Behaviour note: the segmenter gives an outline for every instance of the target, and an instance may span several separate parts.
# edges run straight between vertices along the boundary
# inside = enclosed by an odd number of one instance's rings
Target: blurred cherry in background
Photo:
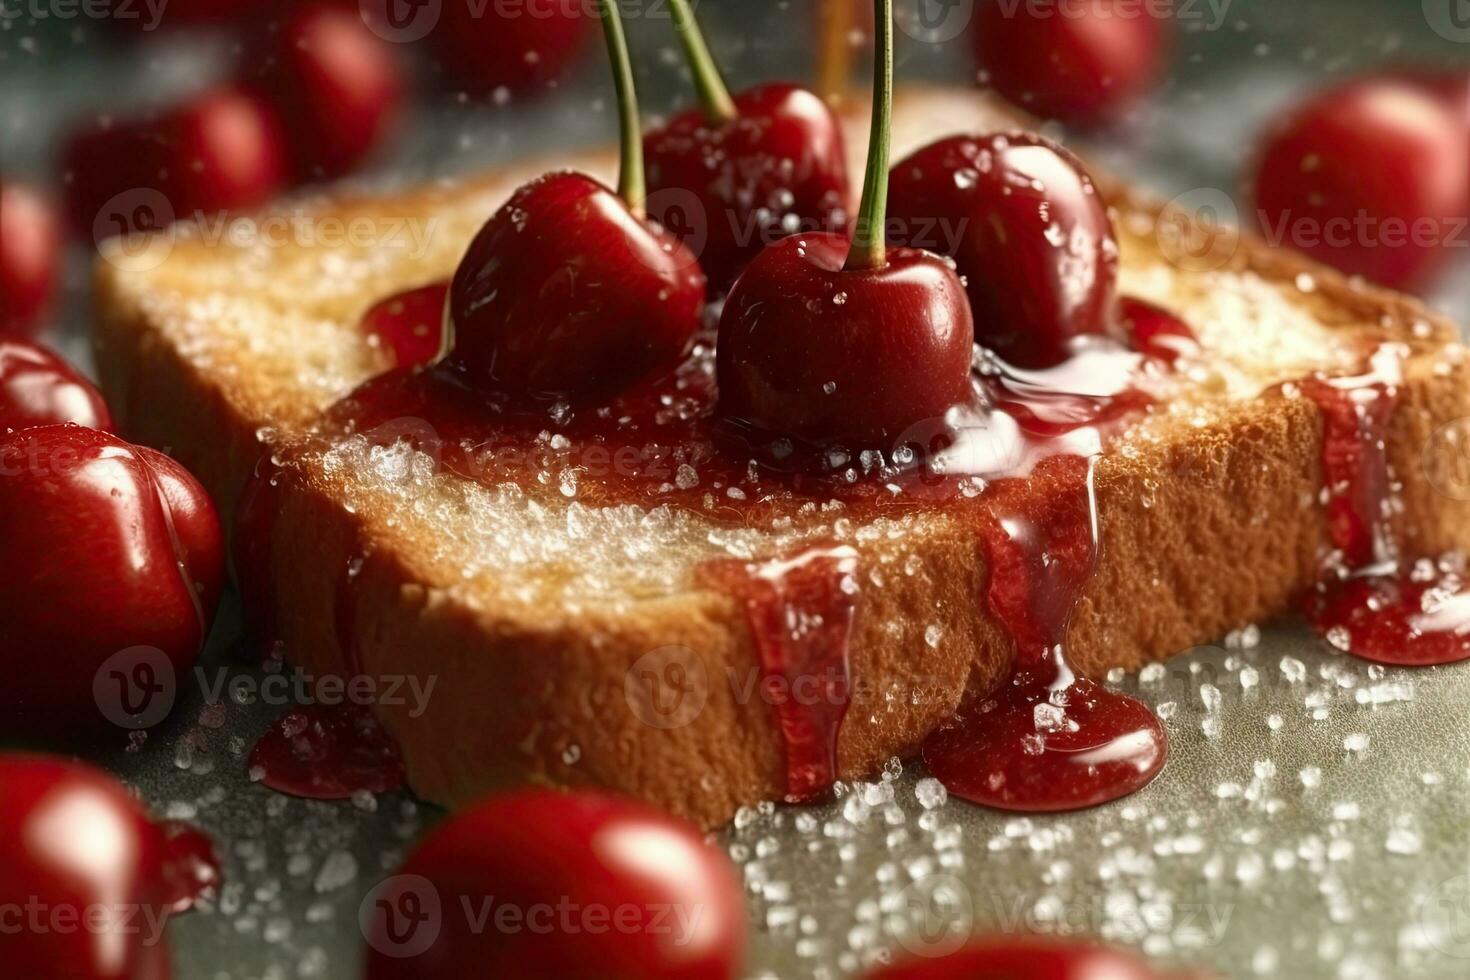
[[[1035,114],[1080,125],[1093,125],[1112,121],[1155,86],[1166,69],[1174,23],[1171,18],[1157,16],[1157,5],[1127,0],[1058,0],[1054,3],[1032,4],[1002,0],[978,0],[974,45],[981,80],[1012,102]]]
[[[267,100],[279,114],[297,180],[338,177],[350,171],[387,138],[400,111],[405,86],[397,49],[367,28],[354,10],[326,3],[299,3],[281,19],[272,21],[254,40],[245,57],[243,71],[246,79],[257,80]]]
[[[475,96],[493,95],[500,89],[509,94],[528,93],[545,87],[559,80],[581,52],[595,28],[595,18],[585,15],[590,6],[558,0],[528,0],[514,4],[481,3],[476,0],[444,0],[438,22],[426,39],[450,82]]]
[[[38,328],[53,303],[59,273],[61,236],[57,218],[49,201],[31,185],[0,180],[0,335],[31,334]]]
[[[68,213],[76,233],[87,241],[98,235],[150,230],[171,219],[202,212],[249,208],[263,204],[284,188],[289,165],[278,118],[272,107],[254,93],[232,85],[208,91],[184,103],[148,116],[119,120],[103,117],[75,132],[63,152],[63,178],[67,184]]]
[[[1430,88],[1396,78],[1357,78],[1311,95],[1267,129],[1251,185],[1262,231],[1271,242],[1300,250],[1321,261],[1388,286],[1409,289],[1424,286],[1451,256],[1447,244],[1470,207],[1470,143],[1465,116],[1451,111],[1450,100]]]

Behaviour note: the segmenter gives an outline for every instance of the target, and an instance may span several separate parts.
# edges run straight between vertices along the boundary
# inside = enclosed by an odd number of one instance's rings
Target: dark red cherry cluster
[[[1025,134],[941,140],[888,170],[892,39],[878,17],[879,60],[869,166],[860,210],[848,231],[840,213],[848,188],[840,133],[831,111],[808,91],[772,85],[733,97],[725,89],[685,3],[673,6],[702,105],[640,141],[631,82],[619,75],[624,138],[619,194],[580,174],[551,174],[520,189],[473,240],[450,286],[447,321],[453,336],[445,366],[469,383],[523,399],[596,405],[679,362],[700,327],[708,283],[718,291],[730,282],[717,337],[718,417],[748,445],[765,440],[855,451],[888,449],[911,426],[973,399],[972,367],[976,340],[1019,367],[1051,367],[1067,358],[1077,336],[1109,332],[1116,314],[1117,247],[1103,202],[1077,160],[1051,142]],[[615,20],[607,24],[615,64],[621,64],[620,31]],[[704,217],[698,228],[677,227],[673,209]],[[810,230],[782,237],[778,228],[789,219]],[[956,231],[941,242],[920,232],[937,226]],[[664,209],[645,216],[640,204],[645,198]],[[757,231],[754,243],[734,234]],[[761,248],[759,233],[777,239]]]

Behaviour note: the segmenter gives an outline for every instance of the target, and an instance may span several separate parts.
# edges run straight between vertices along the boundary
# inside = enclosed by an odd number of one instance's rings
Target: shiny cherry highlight
[[[638,978],[642,980],[725,980],[739,975],[745,940],[745,917],[739,880],[725,858],[706,844],[697,829],[645,805],[596,794],[530,790],[488,800],[456,813],[433,830],[398,871],[375,892],[375,911],[367,925],[369,980],[393,980],[431,976],[489,976]],[[463,912],[484,909],[493,902],[490,921],[480,928]],[[519,909],[527,918],[512,925],[497,909]],[[429,920],[422,915],[430,905],[443,911]],[[655,915],[669,928],[656,927]]]
[[[1042,137],[1020,133],[947,138],[915,152],[892,168],[889,186],[888,238],[896,244],[932,249],[952,256],[969,295],[977,341],[1019,367],[1052,367],[1069,357],[1072,339],[1082,335],[1107,333],[1117,292],[1118,248],[1106,206],[1082,164],[1071,153]]]
[[[767,248],[736,283],[722,313],[717,347],[718,411],[723,420],[769,435],[773,444],[782,439],[852,451],[893,449],[898,437],[917,422],[941,419],[952,407],[970,400],[973,326],[963,288],[946,260],[918,249],[890,249],[884,266],[867,270],[844,269],[852,243],[842,235],[823,234],[790,237]]]
[[[476,236],[455,274],[450,291],[453,339],[450,362],[472,384],[543,400],[599,401],[658,370],[671,368],[685,352],[700,323],[706,283],[697,260],[680,241],[653,222],[635,216],[617,193],[582,173],[560,173],[540,178],[517,191]]]
[[[101,669],[114,655],[133,650],[133,659],[146,658],[154,681],[167,686],[156,670],[165,658],[177,680],[191,667],[207,634],[222,583],[222,537],[213,506],[199,482],[169,459],[101,432],[70,424],[28,428],[0,438],[0,619],[6,623],[6,654],[13,679],[8,724],[28,733],[96,729],[109,714],[95,691]],[[46,671],[27,666],[44,651]],[[129,675],[132,661],[118,669]]]
[[[46,348],[28,341],[0,338],[0,433],[37,426],[69,422],[95,429],[111,431],[113,423],[108,407],[97,388],[60,357]]]

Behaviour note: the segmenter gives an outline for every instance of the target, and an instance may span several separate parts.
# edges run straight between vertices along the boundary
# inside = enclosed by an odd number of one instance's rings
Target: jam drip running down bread
[[[99,363],[123,432],[173,447],[228,508],[249,494],[236,562],[246,588],[270,603],[261,624],[294,663],[311,672],[440,678],[426,711],[378,705],[417,793],[453,805],[524,780],[612,787],[713,826],[758,799],[819,797],[833,780],[867,776],[891,756],[921,754],[962,796],[1017,809],[1088,805],[1146,781],[1164,761],[1162,729],[1146,710],[1091,681],[1113,667],[1133,668],[1286,611],[1304,594],[1314,622],[1348,621],[1349,639],[1372,655],[1352,594],[1381,580],[1324,575],[1365,564],[1344,536],[1344,505],[1403,556],[1404,599],[1426,583],[1418,558],[1470,547],[1470,505],[1446,490],[1432,465],[1445,428],[1470,415],[1470,369],[1454,328],[1411,300],[1364,286],[1233,233],[1200,228],[1099,177],[1116,241],[1118,316],[1109,337],[1069,337],[1063,310],[1053,318],[1068,357],[977,357],[967,403],[891,440],[895,452],[825,460],[827,467],[750,465],[748,431],[716,411],[714,324],[707,324],[674,374],[640,384],[602,405],[524,404],[468,382],[455,362],[412,370],[439,349],[430,316],[478,227],[538,164],[460,186],[378,200],[326,200],[319,207],[340,217],[414,214],[435,223],[422,248],[289,248],[263,256],[178,239],[166,261],[146,271],[100,265]],[[1024,123],[975,93],[913,90],[895,101],[893,154],[900,160],[944,134],[1012,132]],[[1395,362],[1374,409],[1338,411],[1333,393],[1380,369],[1387,350]],[[862,172],[866,111],[843,117],[851,174]],[[594,154],[568,162],[606,181],[612,159]],[[788,458],[808,462],[818,447],[791,442]],[[972,294],[977,339],[989,329]],[[255,472],[262,438],[274,461]],[[1453,567],[1433,571],[1451,588]]]

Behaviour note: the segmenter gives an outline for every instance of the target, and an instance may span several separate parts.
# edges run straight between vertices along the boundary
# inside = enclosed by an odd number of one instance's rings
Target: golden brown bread
[[[864,524],[835,511],[800,516],[797,529],[725,528],[701,514],[645,514],[583,507],[552,490],[481,488],[361,440],[323,444],[300,435],[326,405],[387,365],[357,329],[363,310],[388,294],[449,275],[467,239],[518,182],[546,168],[541,162],[458,186],[378,198],[314,202],[311,214],[437,223],[420,253],[384,245],[247,248],[177,240],[163,263],[137,272],[99,263],[98,357],[103,383],[126,434],[175,452],[230,509],[259,451],[258,430],[284,452],[289,481],[273,531],[278,625],[293,662],[312,672],[340,671],[348,661],[369,676],[437,678],[427,712],[413,718],[411,703],[378,709],[404,749],[414,790],[434,801],[458,805],[498,784],[531,780],[604,786],[641,796],[709,826],[784,789],[784,749],[770,708],[753,684],[759,665],[741,604],[693,574],[701,560],[728,555],[767,557],[816,534],[858,549],[862,591],[851,651],[853,698],[837,749],[843,777],[868,776],[892,755],[906,755],[971,691],[991,686],[1008,666],[1010,644],[981,601],[986,574],[973,529],[938,512]],[[1470,363],[1451,326],[1410,299],[1350,282],[1297,256],[1235,235],[1179,224],[1219,247],[1177,252],[1158,234],[1160,207],[1106,181],[1123,245],[1124,290],[1167,305],[1190,321],[1219,363],[1111,446],[1096,470],[1102,544],[1099,565],[1070,628],[1069,652],[1086,673],[1138,666],[1281,613],[1315,577],[1326,537],[1321,505],[1321,418],[1312,402],[1273,389],[1314,369],[1349,370],[1363,337],[1402,342],[1409,354],[1388,450],[1403,506],[1393,522],[1405,549],[1426,554],[1470,546],[1470,505],[1435,490],[1421,456],[1438,426],[1470,416]],[[1010,128],[1015,118],[973,92],[909,91],[897,101],[894,158],[950,132]],[[703,707],[658,713],[675,704],[669,662],[683,669],[685,694]],[[602,154],[552,162],[607,173],[612,158]],[[854,160],[862,159],[862,119],[847,123]]]

